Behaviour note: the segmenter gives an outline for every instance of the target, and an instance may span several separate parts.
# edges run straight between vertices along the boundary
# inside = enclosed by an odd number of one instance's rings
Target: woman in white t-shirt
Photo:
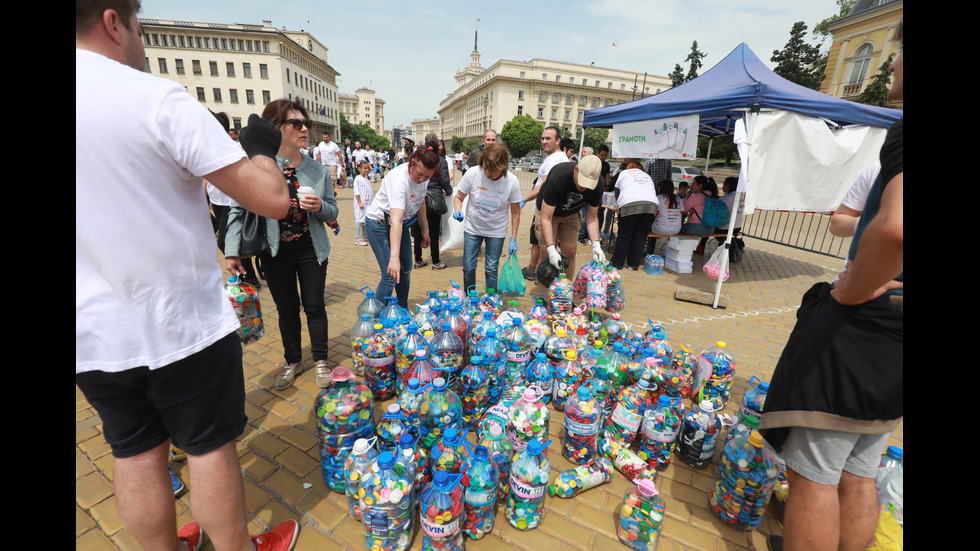
[[[684,200],[674,192],[674,183],[666,178],[657,184],[658,208],[651,230],[652,233],[666,235],[678,235],[683,222]],[[657,238],[650,238],[647,243],[646,254],[654,254]]]
[[[626,160],[627,168],[619,174],[615,186],[619,220],[619,231],[613,255],[610,262],[616,269],[621,270],[624,266],[635,271],[643,264],[644,247],[648,231],[654,221],[659,201],[652,179],[643,169],[639,159],[632,158]]]
[[[399,305],[407,309],[412,265],[412,251],[409,228],[413,223],[421,224],[422,248],[429,247],[429,234],[426,221],[425,200],[428,181],[439,167],[438,142],[433,140],[413,152],[408,161],[388,172],[365,213],[365,226],[368,240],[376,257],[381,273],[381,279],[375,291],[378,297],[389,297],[393,289],[396,293]]]
[[[463,176],[453,200],[454,209],[453,218],[464,223],[464,246],[463,269],[464,288],[468,289],[475,284],[477,259],[482,243],[486,241],[485,262],[486,288],[497,288],[499,262],[508,227],[508,212],[511,223],[509,255],[517,252],[517,237],[520,221],[520,202],[522,198],[518,178],[508,171],[509,155],[505,146],[499,143],[485,147],[479,158],[480,170],[469,170]],[[466,212],[462,212],[464,199],[468,197]]]
[[[354,192],[355,228],[355,245],[360,246],[368,246],[368,242],[365,230],[365,214],[367,207],[371,200],[373,193],[373,188],[370,179],[367,177],[370,172],[370,166],[366,161],[362,161],[357,167],[358,173],[354,180],[353,186]]]

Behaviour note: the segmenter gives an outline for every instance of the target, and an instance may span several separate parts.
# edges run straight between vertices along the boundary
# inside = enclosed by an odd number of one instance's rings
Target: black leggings
[[[433,264],[440,264],[439,247],[440,228],[442,215],[434,215],[426,213],[430,243],[430,251]],[[413,240],[414,256],[417,263],[422,261],[422,235],[419,222],[411,225],[411,232]]]

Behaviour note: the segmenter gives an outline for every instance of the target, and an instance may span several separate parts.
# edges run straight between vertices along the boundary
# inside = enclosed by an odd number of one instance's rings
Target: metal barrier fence
[[[742,233],[750,237],[798,249],[838,258],[845,259],[852,238],[842,238],[832,235],[829,231],[831,213],[798,212],[757,210],[753,214],[745,216],[742,229]]]

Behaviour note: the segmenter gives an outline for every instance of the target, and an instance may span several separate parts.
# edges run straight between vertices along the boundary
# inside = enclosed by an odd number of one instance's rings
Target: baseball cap
[[[578,178],[578,185],[587,189],[595,189],[602,169],[602,162],[596,155],[589,155],[584,157],[579,161],[578,166],[579,171]]]

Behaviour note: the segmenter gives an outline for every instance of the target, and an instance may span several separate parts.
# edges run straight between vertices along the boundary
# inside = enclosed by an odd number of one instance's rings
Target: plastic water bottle
[[[387,408],[376,428],[377,437],[375,445],[379,452],[386,451],[394,451],[402,434],[411,432],[411,427],[408,420],[402,412],[400,406],[396,403],[391,403]]]
[[[549,300],[550,314],[557,316],[562,316],[572,310],[573,304],[573,285],[562,270],[549,287]]]
[[[425,397],[425,393],[432,385],[423,385],[416,377],[410,380],[404,390],[400,392],[397,401],[403,414],[407,419],[412,432],[415,436],[419,434],[421,403]]]
[[[500,475],[496,465],[491,461],[489,450],[484,446],[477,446],[467,461],[467,466],[462,477],[462,484],[464,488],[464,500],[465,521],[463,527],[464,534],[472,539],[478,540],[482,538],[493,529],[498,487]]]
[[[396,340],[395,345],[395,363],[398,376],[398,387],[397,389],[399,393],[403,391],[407,380],[404,376],[405,373],[416,359],[416,352],[420,350],[431,351],[431,345],[424,338],[419,329],[418,325],[413,322],[408,325],[404,336]]]
[[[380,323],[374,325],[374,331],[363,347],[362,357],[365,368],[365,379],[376,400],[385,401],[395,396],[397,388],[396,384],[397,374],[395,366],[394,347],[394,342],[389,335],[384,332],[384,326]]]
[[[421,493],[420,508],[420,522],[423,534],[422,549],[436,551],[463,551],[463,537],[462,526],[465,519],[463,500],[464,489],[460,484],[462,474],[451,474],[444,471],[434,471],[432,482],[424,487]]]
[[[681,458],[689,465],[697,468],[705,466],[710,462],[719,442],[721,431],[721,420],[715,413],[718,409],[714,403],[709,400],[705,400],[685,415],[678,443],[678,452]]]
[[[480,344],[486,336],[488,331],[492,328],[496,328],[497,324],[493,319],[492,313],[481,311],[470,329],[467,340],[467,349],[471,355],[476,354]]]
[[[510,490],[507,502],[506,515],[509,524],[519,530],[531,530],[539,525],[543,516],[543,503],[547,485],[551,474],[551,464],[545,452],[550,440],[544,443],[532,439],[525,451],[515,453],[510,474]]]
[[[548,322],[549,316],[548,310],[543,299],[534,295],[532,298],[534,303],[528,313],[528,319],[534,319]]]
[[[597,443],[601,420],[601,407],[594,395],[594,390],[584,385],[579,385],[573,397],[568,400],[565,409],[564,429],[561,436],[562,448],[562,454],[570,461],[577,464],[589,463],[597,454]]]
[[[432,383],[433,379],[441,374],[441,369],[434,364],[431,359],[430,354],[424,347],[416,350],[414,360],[399,378],[399,388],[402,390],[407,387],[410,380],[414,378],[418,380],[421,384],[428,384]]]
[[[630,479],[639,478],[655,479],[657,472],[649,468],[646,461],[641,458],[627,446],[612,440],[604,439],[600,439],[599,444],[599,451],[601,455],[611,461],[616,470],[620,471],[623,475]]]
[[[653,393],[656,389],[655,383],[648,379],[640,379],[637,384],[625,387],[619,393],[616,406],[606,421],[603,433],[603,437],[628,446],[632,443],[640,427],[645,410],[653,405]]]
[[[360,314],[360,320],[356,322],[351,331],[351,353],[353,369],[356,374],[363,377],[365,373],[363,359],[364,345],[374,332],[374,321],[372,321],[369,314]]]
[[[383,452],[369,468],[368,472],[361,480],[359,491],[362,515],[362,531],[367,549],[392,549],[401,551],[407,549],[411,541],[414,525],[413,504],[414,481],[405,466],[400,462],[396,462],[392,452]]]
[[[523,326],[521,319],[513,318],[511,324],[503,329],[500,339],[506,349],[506,357],[505,368],[508,386],[514,384],[523,383],[525,379],[525,373],[526,367],[531,357],[531,336]]]
[[[322,469],[325,482],[330,489],[339,493],[345,493],[343,462],[358,438],[373,438],[375,431],[373,416],[374,403],[371,390],[363,383],[358,382],[350,369],[344,366],[338,366],[331,373],[332,385],[320,391],[314,403],[314,407]]]
[[[574,392],[574,387],[583,379],[583,370],[577,359],[577,355],[574,349],[567,349],[562,351],[563,355],[563,360],[557,363],[555,367],[555,375],[554,384],[552,388],[552,404],[556,411],[564,412],[566,402],[571,394]]]
[[[243,345],[255,342],[264,335],[264,329],[258,292],[254,286],[243,281],[236,276],[229,277],[225,286],[225,292],[231,303],[240,323],[240,327],[236,331],[240,340]]]
[[[463,366],[463,357],[464,346],[463,342],[453,330],[449,322],[444,322],[432,345],[432,362],[436,365],[451,388],[457,388],[456,380]]]
[[[765,447],[760,433],[753,431],[748,437],[736,436],[723,449],[713,490],[709,497],[709,502],[712,509],[720,518],[731,526],[743,530],[753,530],[761,522],[773,490],[777,473],[777,461],[774,453]]]
[[[554,331],[547,337],[541,348],[546,355],[554,367],[564,359],[563,350],[574,349],[574,344],[567,334],[567,328],[560,326],[557,321],[554,327]]]
[[[623,504],[620,510],[620,524],[617,532],[620,541],[636,551],[653,551],[657,547],[666,510],[666,505],[655,486],[653,480],[647,479],[633,479],[635,485],[629,489],[624,497]]]
[[[489,392],[489,383],[486,371],[483,365],[483,358],[477,355],[470,358],[470,363],[464,367],[459,378],[461,390],[460,396],[462,403],[462,412],[463,420],[465,428],[475,428],[478,421],[486,411]]]
[[[881,459],[876,477],[878,492],[879,504],[888,506],[898,523],[903,526],[903,450],[895,446],[889,446]]]
[[[589,489],[610,481],[613,475],[613,467],[610,461],[603,457],[597,457],[586,463],[560,473],[553,483],[548,485],[547,491],[549,496],[563,498],[571,497]]]
[[[625,298],[625,290],[621,274],[611,264],[607,264],[606,268],[607,276],[607,284],[606,291],[607,295],[606,306],[607,311],[612,312],[620,312],[624,310],[626,305]]]
[[[750,377],[749,383],[751,388],[746,391],[740,403],[739,414],[742,417],[754,417],[757,421],[756,425],[761,418],[769,385],[768,383],[760,380],[754,375]]]
[[[525,389],[520,397],[510,405],[506,427],[506,432],[513,445],[513,449],[517,452],[523,451],[531,440],[545,441],[548,437],[550,425],[550,412],[546,404],[540,401],[541,389],[533,386]]]
[[[736,367],[736,362],[726,348],[726,343],[722,341],[717,341],[716,346],[703,351],[698,359],[698,366],[699,378],[705,382],[701,390],[701,400],[710,400],[716,405],[716,409],[720,409],[725,406],[729,398]]]
[[[350,512],[356,520],[361,521],[362,517],[359,500],[357,495],[361,480],[372,463],[376,461],[378,455],[367,439],[362,438],[355,441],[354,446],[344,462],[344,472],[345,490]]]
[[[498,402],[507,386],[506,369],[506,349],[504,345],[497,337],[497,326],[488,328],[487,333],[474,352],[483,357],[489,380],[489,401],[492,405]]]
[[[450,280],[451,288],[448,290],[447,295],[450,300],[459,304],[462,304],[466,297],[465,293],[462,289],[459,283],[454,280]]]
[[[384,297],[389,303],[379,312],[379,323],[388,320],[393,325],[397,324],[400,319],[405,315],[411,317],[408,311],[397,303],[397,296]]]
[[[682,398],[694,398],[704,381],[698,379],[697,358],[692,351],[681,344],[673,348],[673,353],[670,363],[665,365],[667,369],[663,377],[663,381],[656,381],[665,386],[665,390],[672,387],[678,390]]]
[[[444,431],[450,428],[462,429],[462,404],[459,396],[448,387],[445,380],[441,377],[436,377],[433,382],[433,390],[425,395],[420,405],[420,433],[422,437],[422,444],[427,450],[441,437]]]
[[[547,404],[551,401],[551,396],[554,379],[554,368],[548,360],[546,355],[540,352],[534,352],[532,358],[527,365],[525,372],[525,381],[528,386],[534,385],[540,388],[543,394],[541,398],[542,403]]]
[[[396,462],[402,464],[405,469],[407,477],[415,481],[413,495],[414,505],[417,505],[420,497],[420,488],[431,481],[431,472],[428,452],[418,447],[419,438],[408,434],[403,434],[398,443]]]
[[[364,314],[368,314],[371,321],[375,322],[379,320],[381,311],[384,307],[384,303],[375,296],[375,292],[368,286],[364,286],[359,290],[365,297],[358,307],[357,310],[358,317]]]
[[[683,406],[679,396],[673,397],[665,395],[659,395],[657,404],[644,412],[641,428],[641,439],[637,454],[653,469],[663,471],[669,466],[671,455],[678,438],[683,417]]]
[[[510,487],[509,479],[511,462],[514,453],[512,444],[504,432],[503,426],[499,424],[493,424],[488,427],[480,441],[480,445],[488,450],[491,462],[496,466],[499,473],[499,478],[497,492],[497,501],[502,503],[507,499]]]
[[[457,429],[449,427],[443,432],[442,437],[431,446],[429,454],[431,468],[434,472],[440,470],[455,474],[461,472],[469,455],[469,443],[465,440],[467,433],[466,429]]]
[[[480,298],[480,310],[491,312],[494,318],[500,315],[503,307],[503,300],[496,292],[495,288],[488,287],[485,294]]]

